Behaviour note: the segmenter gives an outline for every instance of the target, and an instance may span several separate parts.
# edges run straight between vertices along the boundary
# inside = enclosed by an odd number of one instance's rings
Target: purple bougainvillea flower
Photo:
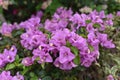
[[[43,12],[41,11],[39,11],[35,14],[37,15],[33,15],[30,17],[34,18],[37,17],[41,18],[43,16]]]
[[[67,61],[69,62],[64,62],[66,63],[62,64],[62,66],[60,66],[60,69],[65,70],[70,70],[75,67],[78,65],[76,65],[71,61]]]
[[[43,52],[48,53],[50,50],[50,46],[47,44],[41,44],[41,46],[40,44],[38,48],[33,50],[33,54],[34,56],[38,56]]]
[[[71,32],[68,40],[69,40],[70,43],[74,46],[81,50],[86,47],[87,47],[87,43],[86,39],[85,39],[77,34],[73,32]]]
[[[100,50],[96,50],[96,49],[92,51],[89,51],[91,50],[86,48],[86,50],[80,51],[81,63],[82,66],[89,67],[93,64],[92,63],[97,61],[98,58],[99,60],[99,54],[100,56],[99,51]]]
[[[110,20],[108,19],[113,19],[113,15],[110,13],[111,14],[106,15],[107,19]]]
[[[54,64],[57,68],[58,67],[62,66],[62,63],[59,62],[59,58],[56,58],[54,62]]]
[[[115,46],[112,42],[112,40],[108,40],[107,38],[107,34],[98,33],[97,36],[97,37],[99,40],[102,46],[106,47],[107,48],[115,48]]]
[[[47,41],[46,35],[44,35],[41,31],[35,30],[30,30],[32,31],[27,31],[27,32],[22,34],[21,37],[21,42],[22,46],[26,48],[27,49],[32,50],[33,48],[37,48],[40,44],[48,42]]]
[[[39,62],[40,64],[46,62],[53,62],[53,60],[49,53],[44,53],[44,52],[39,55],[40,60],[38,60],[38,64]]]
[[[20,75],[18,71],[16,76],[13,76],[12,80],[24,80],[24,79],[23,75]]]
[[[76,56],[72,53],[71,53],[70,49],[64,46],[63,45],[60,49],[59,56],[59,62],[62,63],[68,62],[74,59],[75,57]]]
[[[45,23],[45,29],[51,32],[55,31],[59,29],[58,23],[54,23],[49,20],[46,20]]]
[[[4,50],[4,56],[6,56],[5,60],[6,62],[10,62],[10,63],[14,61],[15,59],[15,54],[14,53],[7,50]]]
[[[99,24],[100,26],[99,31],[104,31],[106,27],[105,26],[104,24]]]
[[[100,42],[97,38],[93,32],[92,32],[88,34],[88,42],[93,46],[98,46]]]
[[[89,23],[86,28],[88,32],[94,32],[95,30],[93,27],[93,23]]]
[[[67,10],[63,8],[58,8],[57,10],[52,17],[52,19],[50,20],[46,19],[48,20],[46,20],[44,26],[45,24],[45,29],[51,32],[53,32],[57,30],[63,29],[67,27],[69,19],[72,15],[72,13],[73,13],[71,9]]]
[[[11,36],[13,30],[19,29],[19,28],[17,23],[11,24],[6,23],[4,22],[1,27],[0,32],[1,34],[7,36]]]
[[[25,29],[27,31],[31,30],[35,30],[38,29],[38,28],[40,24],[40,18],[38,17],[34,17],[33,19],[33,17],[25,21],[20,23],[19,25],[20,27]]]
[[[12,25],[11,24],[3,23],[1,27],[0,32],[2,35],[10,36],[13,29]]]
[[[117,11],[117,14],[115,15],[120,16],[120,11]]]
[[[14,44],[13,47],[12,45],[9,51],[13,52],[14,53],[14,57],[15,56],[17,52],[17,48],[15,46]]]
[[[4,49],[3,56],[5,56],[5,60],[4,58],[5,62],[10,62],[10,63],[14,61],[15,59],[15,58],[17,51],[16,47],[14,45],[9,49],[11,50]]]
[[[0,68],[4,67],[6,63],[4,59],[5,59],[5,55],[4,57],[2,53],[0,53]]]
[[[67,29],[63,29],[65,30],[58,30],[52,34],[52,36],[49,42],[50,43],[52,43],[54,45],[60,47],[58,46],[62,46],[66,45],[66,40],[68,36],[69,32]]]
[[[20,72],[17,72],[17,75],[13,76],[11,76],[11,72],[9,71],[2,71],[0,74],[0,80],[24,80],[24,77],[23,76],[18,73]]]
[[[68,23],[67,16],[66,19],[64,15],[62,19],[61,16],[59,14],[55,13],[53,16],[52,20],[50,21],[54,24],[57,24],[56,29],[56,30],[63,29],[66,27],[67,27]],[[55,30],[54,29],[54,31],[55,31]]]
[[[59,20],[58,24],[60,29],[63,29],[67,27],[68,23],[68,21],[64,19],[60,19],[62,20]]]
[[[95,10],[88,15],[91,17],[91,21],[94,23],[103,23],[103,21],[100,17],[98,12]]]
[[[112,40],[107,41],[103,42],[102,41],[101,45],[107,48],[115,48],[115,46],[112,42]]]
[[[7,63],[10,63],[14,61],[15,59],[15,58],[17,51],[16,47],[13,45],[9,50],[5,49],[4,49],[3,53],[0,54],[0,68],[4,67]]]
[[[33,50],[33,60],[36,60],[38,58],[40,59],[36,61],[38,61],[38,63],[42,64],[40,63],[49,62],[53,62],[53,60],[51,56],[48,52],[49,52],[49,46],[45,44],[43,44],[38,47],[38,48]]]
[[[100,11],[99,15],[101,19],[102,18],[106,18],[105,13],[104,11]]]
[[[91,51],[90,55],[97,59],[99,59],[100,54],[99,50],[93,50],[95,51]]]
[[[64,63],[60,63],[59,59],[60,60],[59,58],[56,58],[55,62],[54,60],[54,64],[57,68],[58,67],[63,70],[71,70],[72,68],[78,66],[76,65],[71,61],[68,61]]]
[[[61,19],[63,18],[64,19],[68,19],[72,16],[73,12],[71,9],[68,9],[68,10],[62,7],[61,7],[57,9],[55,13],[56,14],[58,14]]]
[[[100,42],[104,42],[107,41],[107,34],[97,33],[97,38],[98,38]]]
[[[74,26],[75,25],[77,24],[76,29],[77,29],[82,26],[85,26],[86,24],[84,18],[82,18],[83,16],[81,18],[81,15],[77,13],[75,13],[70,19],[70,21],[72,21]]]
[[[87,15],[82,13],[81,16],[82,19],[86,21],[86,20],[90,20],[90,17]]]
[[[86,67],[90,67],[92,63],[93,62],[89,59],[84,59],[81,64],[82,65]]]
[[[10,75],[10,71],[3,71],[0,75],[0,79],[3,80],[12,80],[12,76]]]
[[[111,20],[106,20],[106,24],[110,26],[113,26],[113,21]]]
[[[22,45],[23,46],[25,46],[23,47],[29,50],[32,50],[33,49],[33,45],[32,47],[30,43],[28,43],[28,40],[22,40],[20,41]]]
[[[33,62],[31,57],[25,57],[27,58],[23,58],[22,63],[22,64],[26,66],[30,66],[34,63]]]
[[[90,67],[92,63],[96,58],[95,58],[91,55],[90,54],[82,56],[81,62],[81,66],[82,65],[86,67]]]
[[[112,75],[108,75],[107,78],[107,80],[115,80],[113,76]]]

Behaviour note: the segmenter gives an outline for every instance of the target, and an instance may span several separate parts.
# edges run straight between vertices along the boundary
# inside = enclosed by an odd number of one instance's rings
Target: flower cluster
[[[10,71],[3,71],[0,75],[0,79],[3,80],[24,80],[24,77],[23,76],[19,74],[19,72],[17,72],[17,74],[14,76],[12,76]]]
[[[72,11],[71,9],[67,10],[61,7],[60,9],[59,7],[53,16],[54,17],[50,20],[47,19],[45,22],[45,29],[51,32],[58,30],[63,29],[66,27],[67,27],[69,18],[71,17],[73,12]]]
[[[15,23],[12,25],[13,24],[8,24],[5,22],[4,22],[1,27],[0,32],[1,34],[7,36],[11,36],[12,31],[17,29],[18,28],[17,23]]]
[[[40,44],[45,43],[46,43],[47,40],[45,35],[40,31],[36,30],[29,30],[31,31],[27,31],[27,32],[22,34],[21,37],[21,42],[22,46],[23,46],[27,49],[32,50],[34,48],[38,47]]]
[[[17,51],[16,47],[13,45],[9,50],[5,49],[4,49],[3,53],[0,54],[0,68],[4,67],[7,63],[12,63],[15,59],[15,58]]]
[[[98,59],[100,54],[99,50],[99,46],[101,46],[107,48],[115,48],[115,46],[112,42],[112,40],[108,39],[108,35],[104,33],[103,33],[106,28],[106,26],[112,26],[113,24],[112,20],[113,18],[112,14],[106,15],[105,15],[104,11],[99,12],[95,11],[94,11],[89,14],[83,14],[75,13],[74,15],[71,9],[67,10],[67,9],[60,7],[62,8],[58,8],[56,12],[54,14],[51,19],[47,19],[42,25],[42,28],[40,22],[42,13],[38,13],[40,14],[37,16],[33,16],[29,19],[23,22],[22,22],[14,27],[14,25],[9,25],[5,24],[5,23],[2,25],[1,32],[3,35],[7,34],[11,34],[11,33],[14,29],[18,29],[22,28],[25,29],[25,33],[21,34],[20,38],[21,38],[20,42],[23,47],[32,52],[32,56],[30,56],[23,58],[22,63],[23,65],[28,66],[29,66],[35,63],[33,62],[38,62],[39,64],[48,63],[52,63],[57,67],[58,67],[63,70],[69,70],[78,65],[75,62],[75,60],[78,56],[80,59],[80,63],[82,66],[89,67],[93,64],[91,63],[97,62],[97,58]],[[70,47],[75,47],[78,51],[76,54],[72,48]],[[44,28],[44,31],[43,31],[39,29]]]

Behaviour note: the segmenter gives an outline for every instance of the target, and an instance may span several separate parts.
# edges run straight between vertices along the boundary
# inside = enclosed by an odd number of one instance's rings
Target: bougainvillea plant
[[[31,18],[18,24],[16,23],[12,24],[8,23],[3,23],[0,30],[1,35],[0,40],[0,67],[1,73],[0,75],[1,79],[6,80],[4,79],[11,80],[37,80],[42,78],[42,80],[54,80],[54,77],[50,78],[49,75],[46,79],[39,73],[41,69],[48,71],[51,69],[49,68],[65,71],[70,71],[75,68],[80,67],[81,71],[84,68],[89,68],[93,65],[99,65],[99,61],[101,53],[101,51],[100,53],[101,48],[105,48],[108,50],[116,47],[109,35],[105,33],[105,31],[108,27],[109,26],[113,26],[113,15],[111,14],[105,15],[104,11],[97,12],[96,10],[95,10],[88,14],[84,14],[75,13],[70,9],[66,9],[66,8],[61,7],[56,10],[56,11],[53,16],[49,19],[42,20],[43,13],[40,10],[36,15],[32,15]],[[112,74],[108,76],[108,78],[112,78],[107,80],[114,80]],[[119,16],[119,12],[117,15]],[[70,79],[73,80],[75,79]],[[89,79],[84,79],[87,80]]]

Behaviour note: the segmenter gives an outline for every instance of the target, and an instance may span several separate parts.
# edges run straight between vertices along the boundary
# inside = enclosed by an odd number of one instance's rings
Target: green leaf
[[[42,63],[41,66],[44,70],[45,67],[45,63]]]
[[[110,68],[106,67],[105,66],[104,72],[107,74],[111,74],[111,72]]]
[[[71,45],[69,41],[66,41],[66,46],[68,47],[72,46]]]
[[[79,55],[75,57],[77,58],[74,59],[74,63],[78,65],[80,64],[80,59]]]
[[[31,68],[31,66],[27,67],[23,66],[23,71],[21,72],[22,74],[23,75],[27,73]]]
[[[8,64],[5,69],[5,70],[9,70],[15,68],[15,64],[11,63],[13,64]]]
[[[47,7],[46,12],[46,13],[50,13],[52,15],[58,7],[61,7],[63,5],[58,1],[60,0],[52,0],[52,1],[51,5]]]
[[[96,23],[93,25],[95,28],[100,28],[100,24]]]
[[[120,66],[120,58],[118,57],[114,57],[113,59],[117,64],[118,65]]]
[[[86,22],[87,24],[91,23],[91,20],[86,20]]]
[[[79,53],[79,51],[76,47],[72,46],[70,48],[73,53],[77,56]]]
[[[15,60],[19,61],[19,55],[16,55],[16,59]]]
[[[4,12],[3,11],[3,8],[0,6],[0,13]]]
[[[49,76],[45,76],[45,77],[41,79],[43,80],[51,80],[53,79]]]
[[[46,76],[46,72],[43,70],[42,70],[38,72],[38,75],[42,77],[42,78]]]
[[[94,50],[93,45],[92,47],[89,43],[88,46],[91,52],[92,51]]]
[[[39,77],[35,76],[31,78],[29,79],[31,80],[38,80],[38,78]]]
[[[118,67],[117,66],[113,66],[111,69],[111,73],[114,77],[115,76],[117,71],[118,71]]]
[[[30,77],[34,77],[35,75],[35,73],[31,72],[30,71],[30,75],[29,73]]]
[[[36,7],[36,9],[37,11],[41,9],[42,3],[43,2],[39,2],[39,3]]]
[[[12,32],[12,36],[15,37],[21,35],[24,31],[24,29],[19,29],[21,30],[15,30]]]

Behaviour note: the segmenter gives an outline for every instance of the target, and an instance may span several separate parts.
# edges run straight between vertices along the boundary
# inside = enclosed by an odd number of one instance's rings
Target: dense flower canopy
[[[19,41],[21,46],[26,50],[31,52],[29,56],[28,55],[22,56],[22,58],[21,62],[24,66],[29,67],[35,64],[36,63],[43,65],[50,63],[56,67],[61,69],[64,70],[70,70],[80,65],[89,68],[92,64],[97,63],[101,54],[100,49],[100,47],[104,47],[109,49],[114,48],[115,48],[115,44],[113,42],[104,31],[106,30],[107,26],[113,26],[113,18],[112,14],[105,15],[104,11],[98,12],[95,10],[92,12],[88,14],[80,13],[82,14],[76,13],[72,13],[74,12],[70,9],[66,9],[62,7],[61,7],[56,10],[51,19],[46,19],[44,23],[42,21],[41,23],[43,13],[41,11],[36,14],[38,15],[32,15],[31,18],[18,24],[16,23],[13,24],[3,23],[0,32],[3,36],[12,37],[12,32],[16,30],[24,30],[24,32],[19,36],[20,40]],[[8,51],[8,49],[4,49],[3,53],[0,54],[0,68],[2,68],[7,64],[14,62],[16,55],[19,54],[19,48],[16,47],[16,45],[11,45],[11,47]],[[3,71],[0,75],[1,78],[6,77],[11,79],[9,80],[24,80],[23,76],[18,73],[17,74],[16,76],[11,76],[9,71]],[[119,17],[119,12],[117,14]],[[77,62],[75,61],[78,60]]]

